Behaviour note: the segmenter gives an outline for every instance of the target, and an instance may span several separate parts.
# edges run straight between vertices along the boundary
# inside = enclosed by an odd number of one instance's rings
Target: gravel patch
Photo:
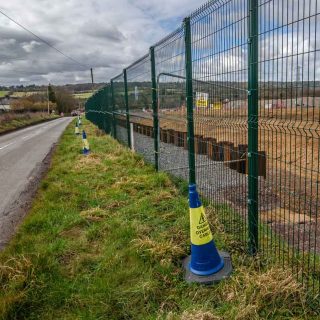
[[[121,126],[117,125],[116,128],[116,135],[118,140],[123,144],[127,146],[128,146],[128,142],[127,129]]]
[[[201,191],[207,195],[213,192],[218,192],[222,194],[228,188],[246,185],[247,181],[246,175],[241,174],[223,165],[223,162],[212,161],[206,155],[197,155],[196,160],[196,168],[197,184]],[[188,151],[181,147],[178,147],[172,144],[160,142],[159,167],[160,170],[165,171],[180,178],[187,180],[189,175],[188,155]],[[154,142],[153,138],[134,132],[134,147],[135,151],[143,156],[147,162],[154,164]]]
[[[142,155],[146,162],[153,164],[155,164],[154,153],[154,139],[148,136],[140,134],[136,132],[133,132],[133,147],[136,153]]]
[[[235,219],[242,219],[244,228],[247,224],[247,218],[248,180],[248,176],[231,169],[222,162],[210,160],[207,155],[200,155],[196,154],[196,179],[198,189],[203,196],[214,203],[228,205],[232,210]],[[320,253],[320,246],[315,246],[316,240],[316,234],[320,233],[318,224],[315,219],[310,223],[284,223],[275,217],[273,211],[284,206],[284,201],[276,191],[279,181],[273,177],[271,172],[268,172],[269,179],[259,178],[259,213],[270,212],[270,221],[264,221],[275,233],[281,235],[284,241],[290,245],[301,250],[307,250]],[[188,181],[189,176],[188,155],[188,151],[182,147],[178,147],[172,144],[160,142],[159,165],[159,170],[167,172],[175,176]],[[134,147],[135,151],[143,156],[146,162],[154,164],[154,138],[134,132]],[[121,132],[121,140],[126,142],[126,128],[120,128],[119,133]],[[226,223],[234,224],[233,218],[227,218]],[[239,235],[243,237],[243,241],[246,241],[245,234],[241,231]]]

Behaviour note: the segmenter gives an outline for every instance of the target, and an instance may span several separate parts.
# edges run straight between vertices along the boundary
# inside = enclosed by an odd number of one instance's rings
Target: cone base
[[[186,257],[183,261],[183,266],[186,272],[185,273],[185,280],[189,283],[198,283],[207,285],[211,285],[219,282],[229,277],[232,272],[232,264],[230,255],[226,252],[223,252],[219,251],[219,255],[220,255],[224,262],[224,267],[217,272],[210,275],[202,276],[194,274],[190,269],[190,264],[191,256]]]
[[[83,156],[84,155],[88,155],[90,152],[90,150],[85,149],[83,150],[82,151]]]

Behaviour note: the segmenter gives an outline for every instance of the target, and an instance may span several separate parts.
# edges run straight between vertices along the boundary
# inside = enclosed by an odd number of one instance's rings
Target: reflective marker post
[[[90,149],[89,144],[87,138],[87,136],[85,131],[84,129],[82,133],[83,145],[83,153],[84,155],[88,155],[90,153]]]
[[[79,135],[80,133],[77,119],[76,121],[75,128],[75,135]]]

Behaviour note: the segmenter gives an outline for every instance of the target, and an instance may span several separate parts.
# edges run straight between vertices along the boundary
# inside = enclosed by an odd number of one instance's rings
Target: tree
[[[51,85],[49,83],[48,87],[48,91],[49,101],[53,103],[57,102],[56,101],[55,93]]]
[[[61,113],[61,112],[65,113],[69,113],[74,109],[76,108],[76,101],[70,93],[66,90],[62,88],[57,88],[55,92],[55,98],[58,112]]]

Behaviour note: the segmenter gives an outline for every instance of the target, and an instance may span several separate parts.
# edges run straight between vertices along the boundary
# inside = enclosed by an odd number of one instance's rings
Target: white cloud
[[[30,41],[32,42],[22,43],[22,47],[27,53],[31,53],[37,46],[41,46],[41,43],[36,41]]]
[[[12,0],[1,4],[1,10],[70,56],[95,70],[95,82],[107,81],[122,70],[126,66],[146,53],[150,46],[177,27],[177,23],[181,24],[183,17],[200,5],[191,0],[166,0],[162,1],[130,0],[89,0],[85,1],[73,0],[29,0],[27,5],[23,0]],[[53,50],[43,44],[3,16],[0,16],[0,42],[1,46],[0,59],[0,84],[13,84],[21,78],[28,79],[32,82],[45,83],[49,73],[52,83],[60,83],[90,81],[90,75],[88,68],[84,68],[63,57]],[[26,74],[22,77],[22,72]]]

